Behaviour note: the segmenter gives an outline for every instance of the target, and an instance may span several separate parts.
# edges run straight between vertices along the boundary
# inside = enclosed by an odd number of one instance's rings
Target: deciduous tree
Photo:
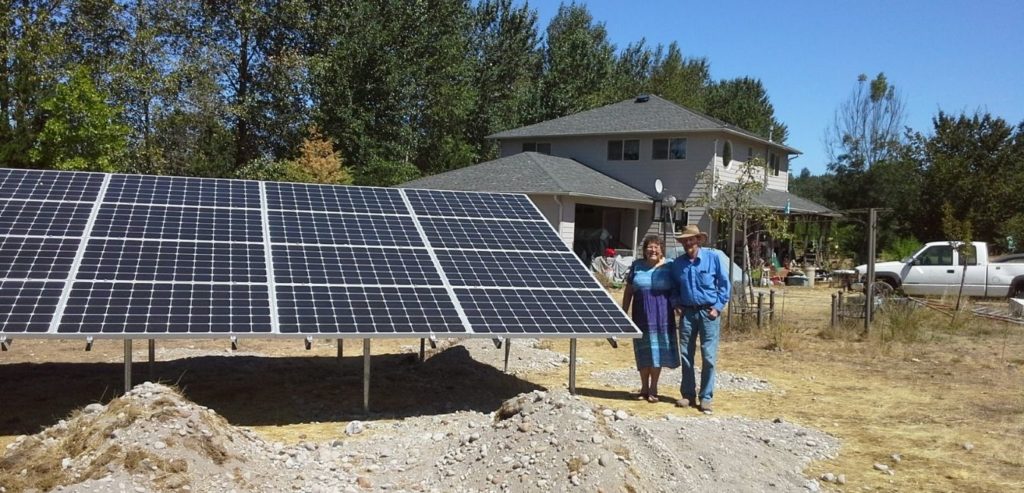
[[[544,61],[544,72],[541,83],[542,118],[547,119],[556,118],[599,106],[611,102],[607,85],[612,75],[615,59],[615,47],[610,43],[604,24],[593,20],[592,16],[585,6],[578,4],[562,5],[548,25]]]
[[[858,83],[846,101],[836,110],[832,125],[826,130],[825,137],[826,149],[830,160],[828,168],[840,175],[866,171],[876,163],[892,157],[899,150],[905,119],[905,101],[895,86],[889,83],[884,73],[879,73],[872,81],[864,74],[858,75]]]

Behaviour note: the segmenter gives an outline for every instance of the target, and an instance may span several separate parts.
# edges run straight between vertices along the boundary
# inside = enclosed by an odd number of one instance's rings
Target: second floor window
[[[768,168],[769,172],[774,176],[779,176],[780,172],[780,168],[778,155],[773,152],[769,153]]]
[[[607,157],[609,161],[620,161],[618,160],[634,161],[639,160],[639,140],[632,139],[626,140],[612,140],[608,141],[608,150]]]
[[[652,159],[657,160],[674,159],[672,160],[686,159],[686,144],[687,142],[685,138],[674,138],[672,139],[654,139],[652,147]]]
[[[522,145],[522,152],[535,152],[543,154],[550,155],[551,153],[551,143],[524,142]]]

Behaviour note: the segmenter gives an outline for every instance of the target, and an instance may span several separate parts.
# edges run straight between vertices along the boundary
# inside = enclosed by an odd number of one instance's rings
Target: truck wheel
[[[1024,282],[1017,284],[1011,288],[1010,293],[1010,298],[1024,298]]]
[[[876,280],[873,286],[873,293],[877,298],[888,299],[894,296],[895,290],[892,284],[888,280],[882,279],[884,280]]]

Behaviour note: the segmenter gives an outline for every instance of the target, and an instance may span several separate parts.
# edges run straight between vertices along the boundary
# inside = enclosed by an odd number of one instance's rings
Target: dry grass
[[[765,378],[773,385],[775,392],[717,392],[716,416],[738,415],[764,419],[783,419],[826,431],[842,439],[843,446],[836,460],[813,463],[807,473],[813,477],[829,472],[846,474],[848,483],[841,491],[1024,491],[1024,327],[960,314],[958,323],[951,326],[949,317],[927,309],[905,310],[878,314],[871,331],[865,334],[862,320],[849,322],[845,327],[829,329],[829,289],[788,288],[778,294],[775,320],[759,329],[734,322],[733,329],[724,331],[719,363],[725,371]],[[580,355],[588,364],[578,372],[577,387],[581,394],[604,405],[655,418],[668,413],[697,413],[673,408],[669,399],[654,405],[627,399],[629,389],[612,392],[589,376],[593,372],[630,367],[633,358],[629,341],[616,350],[596,341],[581,347]],[[554,373],[531,378],[545,386],[565,387],[565,373]],[[894,466],[893,477],[872,469],[876,461]],[[553,350],[568,352],[568,342],[554,341]],[[676,383],[663,382],[666,394],[670,394]],[[894,463],[890,455],[901,454],[901,463]],[[974,446],[969,452],[962,446],[967,442]]]
[[[808,474],[815,476],[828,472],[845,474],[849,482],[842,491],[1024,491],[1024,327],[959,315],[956,325],[947,316],[925,309],[880,314],[872,331],[864,334],[859,321],[829,330],[829,290],[787,287],[777,293],[775,318],[769,327],[725,330],[720,350],[720,364],[724,371],[766,378],[775,392],[716,392],[716,415],[783,419],[823,430],[840,438],[844,444],[837,459],[811,464]],[[232,423],[250,427],[268,439],[289,442],[335,439],[346,422],[353,419],[396,419],[405,414],[439,412],[430,406],[445,402],[467,403],[465,409],[495,410],[503,399],[538,386],[564,389],[567,379],[566,369],[528,375],[528,383],[483,366],[445,367],[444,373],[432,373],[430,358],[423,366],[392,356],[408,339],[373,342],[375,358],[371,404],[386,413],[367,417],[361,413],[361,357],[356,343],[348,346],[344,365],[333,362],[334,346],[317,342],[312,351],[302,351],[300,342],[243,341],[243,347],[279,357],[254,361],[238,358],[212,358],[164,364],[163,379],[173,381],[183,375],[183,391],[192,400],[212,408]],[[93,353],[84,353],[76,342],[70,349],[52,341],[25,341],[0,357],[0,374],[31,386],[6,394],[0,417],[0,446],[52,423],[75,408],[107,395],[119,384],[120,364],[94,364],[98,360],[120,361],[120,344],[98,344]],[[623,340],[616,350],[602,340],[581,340],[576,384],[579,394],[602,405],[649,417],[685,413],[699,418],[697,411],[674,409],[671,398],[675,382],[662,381],[663,401],[656,405],[627,398],[630,389],[612,389],[592,379],[590,373],[633,367],[631,343]],[[160,342],[223,352],[227,344],[222,341]],[[27,362],[69,361],[71,366],[38,371]],[[544,341],[544,346],[568,355],[567,339]],[[894,465],[893,477],[872,470],[876,461]],[[82,436],[67,445],[72,451],[95,446]],[[76,386],[67,386],[66,375],[76,375]],[[134,411],[126,408],[123,418],[130,423]],[[889,456],[899,453],[903,460],[895,465]],[[3,367],[6,363],[20,366],[15,373]]]

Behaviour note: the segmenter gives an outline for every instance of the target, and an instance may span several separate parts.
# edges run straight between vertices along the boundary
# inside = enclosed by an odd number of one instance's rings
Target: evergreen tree
[[[721,81],[711,86],[707,99],[706,114],[775,142],[785,142],[788,131],[787,126],[774,118],[774,109],[760,80],[748,77],[742,77],[734,79]]]
[[[671,42],[666,50],[660,44],[654,53],[654,65],[652,69],[650,84],[651,92],[685,107],[698,112],[705,112],[710,81],[710,65],[707,60],[703,58],[689,59],[684,57],[676,42]]]

